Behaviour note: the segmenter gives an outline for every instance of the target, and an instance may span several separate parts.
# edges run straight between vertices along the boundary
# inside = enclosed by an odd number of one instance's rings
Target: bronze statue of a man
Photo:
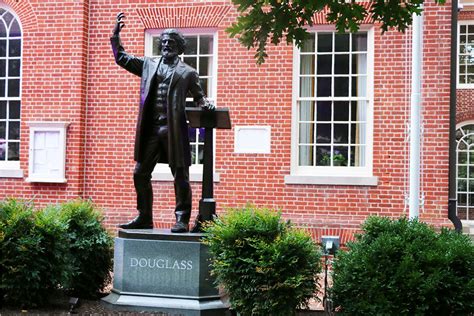
[[[183,36],[179,31],[172,29],[165,30],[161,35],[158,48],[161,52],[161,58],[136,57],[125,52],[119,36],[121,30],[125,25],[123,21],[125,17],[123,13],[118,13],[111,40],[112,48],[116,63],[123,68],[141,78],[140,101],[135,140],[134,157],[136,164],[134,172],[134,183],[137,196],[137,207],[139,215],[128,223],[119,226],[125,229],[153,229],[153,194],[151,182],[151,173],[158,162],[168,163],[174,178],[174,185],[176,200],[175,214],[176,222],[170,231],[177,233],[189,231],[189,223],[191,212],[191,189],[189,181],[189,167],[191,163],[191,158],[188,131],[188,126],[185,113],[186,97],[188,93],[192,95],[196,104],[208,110],[214,110],[214,105],[207,100],[199,82],[199,77],[197,71],[181,61],[179,57],[184,51],[186,42]]]

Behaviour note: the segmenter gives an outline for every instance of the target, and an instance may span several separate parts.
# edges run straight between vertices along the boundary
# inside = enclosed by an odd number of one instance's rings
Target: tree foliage
[[[255,58],[260,65],[267,58],[266,47],[268,41],[276,45],[284,38],[288,44],[294,42],[299,48],[310,33],[305,28],[314,25],[313,16],[321,11],[329,23],[334,23],[338,32],[356,32],[366,17],[370,15],[373,21],[380,23],[382,33],[392,28],[402,32],[411,25],[413,14],[421,15],[423,0],[410,0],[406,1],[394,0],[372,0],[365,3],[345,0],[231,0],[237,7],[239,14],[236,22],[227,30],[232,37],[236,37],[247,49],[256,48]],[[433,0],[438,4],[443,4],[446,0]]]

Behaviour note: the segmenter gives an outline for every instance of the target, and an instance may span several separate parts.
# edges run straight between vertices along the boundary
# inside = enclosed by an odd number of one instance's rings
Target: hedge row
[[[40,210],[34,210],[33,206],[28,203],[11,199],[0,202],[0,300],[9,305],[28,307],[42,305],[46,303],[51,290],[60,289],[67,291],[69,295],[81,297],[95,297],[103,287],[110,282],[113,256],[113,242],[112,238],[102,225],[102,218],[101,214],[90,201],[77,200],[54,206],[49,206]]]

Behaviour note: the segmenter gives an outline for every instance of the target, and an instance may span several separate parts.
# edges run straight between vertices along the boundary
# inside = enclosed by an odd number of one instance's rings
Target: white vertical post
[[[423,16],[414,14],[412,28],[412,74],[410,124],[410,152],[409,203],[409,218],[412,219],[419,217],[420,195],[420,164],[421,118],[421,93],[422,77],[423,47]]]

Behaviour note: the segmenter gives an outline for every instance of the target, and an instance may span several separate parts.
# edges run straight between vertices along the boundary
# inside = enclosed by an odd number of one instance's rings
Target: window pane
[[[335,74],[349,74],[349,55],[335,55]]]
[[[314,136],[314,124],[312,123],[300,123],[299,126],[299,144],[311,144],[315,142],[313,140]]]
[[[192,164],[196,164],[197,163],[196,146],[195,144],[191,144],[190,148],[191,154],[191,162]]]
[[[359,144],[364,145],[366,144],[365,135],[365,124],[361,123],[354,123],[356,124],[351,124],[351,144]]]
[[[314,119],[314,102],[312,101],[300,101],[299,114],[299,121],[313,121]]]
[[[299,165],[302,166],[312,166],[313,164],[313,146],[305,146],[301,145],[300,147],[299,145]]]
[[[184,54],[185,55],[196,55],[197,53],[197,37],[195,36],[186,36],[186,48]]]
[[[21,56],[21,40],[19,39],[11,39],[13,40],[9,40],[9,56],[12,57],[17,57]]]
[[[366,74],[367,72],[367,55],[365,54],[355,54],[353,55],[352,56],[352,74]]]
[[[188,135],[190,143],[195,143],[196,141],[196,136],[197,130],[194,128],[190,128],[192,127],[188,128]]]
[[[6,40],[0,40],[0,57],[5,57],[6,55]]]
[[[466,192],[467,190],[467,181],[465,180],[458,180],[458,191],[462,191]]]
[[[332,156],[333,167],[334,166],[347,166],[348,160],[348,147],[338,146],[334,148],[333,158]]]
[[[6,60],[2,59],[0,59],[0,77],[6,77]]]
[[[210,90],[211,88],[208,83],[209,80],[206,78],[199,78],[200,84],[203,90],[207,96],[211,95],[211,91]]]
[[[338,102],[334,102],[334,121],[348,121],[349,119],[349,102],[347,101],[336,101]]]
[[[332,50],[332,44],[333,34],[331,33],[319,33],[318,36],[318,52],[331,52]]]
[[[331,164],[331,148],[328,146],[317,146],[316,149],[316,165],[319,166],[330,166]]]
[[[309,38],[302,43],[301,52],[314,52],[315,50],[315,34],[313,33],[314,34],[310,34]]]
[[[7,111],[6,112],[7,105],[7,101],[0,101],[0,120],[2,120],[6,119],[6,115]]]
[[[6,142],[0,138],[0,161],[5,161],[6,159]]]
[[[348,144],[349,140],[349,124],[334,124],[334,137],[333,142],[335,143],[339,143]]]
[[[467,166],[458,166],[458,178],[467,178]]]
[[[338,52],[348,52],[349,50],[349,44],[350,34],[335,34],[335,51]]]
[[[349,96],[349,78],[347,77],[337,77],[333,80],[335,80],[334,85],[334,94],[336,97],[341,96]]]
[[[314,95],[314,82],[315,78],[313,77],[301,77],[300,80],[300,97],[313,97]]]
[[[363,166],[363,161],[362,157],[364,153],[365,147],[363,146],[351,146],[350,157],[350,166],[358,167]]]
[[[365,34],[352,34],[352,51],[367,51],[367,35]]]
[[[159,40],[160,42],[160,37],[156,36],[157,37],[153,37],[152,42],[152,56],[158,56],[162,53],[158,50]]]
[[[19,140],[20,132],[20,122],[14,122],[10,121],[9,124],[8,136],[9,140]]]
[[[331,78],[319,77],[318,76],[317,83],[317,96],[320,97],[326,97],[331,96]]]
[[[331,135],[331,124],[317,124],[316,133],[317,131],[316,142],[316,143],[320,144],[325,143],[330,143],[332,138]]]
[[[198,159],[197,164],[203,164],[203,160],[204,147],[202,145],[198,145]]]
[[[317,104],[317,121],[331,121],[332,117],[332,112],[331,101],[318,101]]]
[[[19,77],[20,75],[20,66],[21,60],[19,59],[10,59],[8,63],[9,66],[8,71],[8,75],[14,77]],[[0,60],[0,76],[2,76],[1,73],[2,60],[1,62]]]
[[[467,29],[467,33],[474,33],[474,25],[468,25]]]
[[[204,143],[205,137],[205,128],[199,128],[197,129],[198,133],[198,139],[199,143]]]
[[[212,54],[213,44],[213,37],[211,36],[201,36],[200,39],[200,54]]]
[[[331,74],[332,72],[332,55],[318,55],[317,58],[317,74],[320,75]]]
[[[8,145],[8,160],[13,161],[18,161],[19,159],[19,143],[17,142],[13,143],[9,142]]]
[[[352,88],[351,86],[352,92],[352,96],[365,97],[367,93],[366,78],[365,76],[360,76],[356,77],[352,77]]]
[[[197,69],[197,58],[195,57],[185,57],[184,56],[183,61],[190,66],[195,69]]]
[[[458,152],[458,163],[461,164],[466,164],[467,162],[467,152]]]
[[[315,74],[314,73],[314,64],[315,56],[313,55],[301,55],[300,62],[300,74],[307,75]]]
[[[5,92],[6,94],[5,88],[6,88],[5,84],[5,80],[4,79],[0,79],[0,97],[5,97]]]
[[[468,176],[470,178],[474,178],[474,165],[469,165],[468,168],[468,173],[469,171]]]
[[[8,80],[8,96],[11,97],[18,97],[20,94],[20,89],[19,85],[20,81],[19,79],[12,79]]]
[[[11,24],[10,23],[14,18],[12,14],[8,12],[3,15],[3,19],[5,20],[6,24],[7,25]]]
[[[0,37],[6,37],[7,33],[6,35],[6,29],[4,23],[0,21]]]
[[[9,104],[9,118],[12,119],[20,119],[20,101],[10,101]]]
[[[467,203],[467,194],[458,194],[458,198],[457,201],[458,205],[466,205]]]
[[[460,28],[460,33],[466,33],[467,28],[466,25],[461,25]]]
[[[6,122],[0,122],[0,140],[5,140],[6,138]]]
[[[466,83],[466,76],[464,75],[460,75],[459,78],[459,83],[464,84]]]
[[[210,57],[200,57],[199,60],[199,67],[198,72],[200,76],[208,76],[212,74],[211,66],[212,64],[210,61]]]
[[[21,31],[18,23],[16,19],[15,20],[10,27],[10,37],[20,37],[21,35]]]

